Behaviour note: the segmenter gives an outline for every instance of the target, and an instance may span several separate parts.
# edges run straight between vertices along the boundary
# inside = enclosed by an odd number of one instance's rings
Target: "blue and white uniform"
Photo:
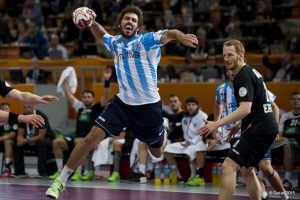
[[[160,31],[156,32],[151,32],[144,35],[139,34],[124,42],[121,35],[113,36],[107,34],[103,36],[103,41],[106,47],[114,56],[114,63],[118,79],[119,89],[118,97],[125,103],[129,105],[140,105],[158,102],[160,99],[157,86],[157,69],[161,56],[161,51],[160,47],[163,45],[160,39],[164,32],[165,31]]]
[[[223,118],[229,115],[237,109],[238,105],[235,98],[234,93],[234,89],[232,85],[228,82],[227,82],[218,86],[216,90],[216,100],[219,105],[221,104],[223,105],[223,109],[221,114],[221,118]],[[237,122],[235,123],[226,125],[226,126],[221,127],[221,133],[220,138],[223,143],[226,139],[229,133],[231,128],[241,122]],[[241,133],[241,130],[237,130],[239,131],[235,134],[235,138],[239,138]]]
[[[155,148],[161,146],[163,141],[164,133],[162,113],[162,105],[160,96],[158,92],[157,81],[157,69],[161,56],[161,50],[160,48],[163,44],[161,38],[165,31],[159,31],[157,32],[150,32],[143,35],[139,34],[127,40],[123,40],[121,35],[112,36],[106,33],[103,37],[103,41],[106,47],[114,56],[114,63],[118,80],[119,88],[119,92],[114,98],[112,102],[96,120],[96,125],[100,127],[106,132],[107,136],[114,136],[119,135],[121,131],[125,128],[131,129],[135,137],[151,146]]]

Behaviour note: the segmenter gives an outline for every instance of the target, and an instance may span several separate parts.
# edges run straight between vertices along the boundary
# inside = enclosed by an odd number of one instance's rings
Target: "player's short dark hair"
[[[122,10],[118,18],[118,24],[120,24],[125,14],[129,13],[133,13],[137,15],[138,19],[138,27],[142,27],[143,23],[143,11],[138,7],[133,5],[129,5],[123,9]]]
[[[95,96],[94,92],[91,90],[85,90],[83,91],[82,92],[82,96],[86,93],[92,94],[93,98]]]
[[[191,96],[187,98],[185,102],[185,104],[191,103],[195,103],[195,104],[199,105],[199,101],[198,98],[194,96]]]
[[[300,95],[300,91],[294,91],[293,93],[292,91],[291,98],[296,95]]]
[[[173,93],[169,95],[169,98],[176,97],[177,97],[179,96],[174,93]]]

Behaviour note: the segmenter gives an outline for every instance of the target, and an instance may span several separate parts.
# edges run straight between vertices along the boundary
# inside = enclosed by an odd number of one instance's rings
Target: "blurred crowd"
[[[176,28],[188,33],[193,33],[197,35],[199,43],[196,49],[185,47],[174,42],[163,49],[163,54],[186,57],[184,69],[180,69],[171,65],[161,68],[160,81],[189,82],[217,81],[225,79],[223,67],[216,64],[216,56],[221,54],[223,42],[228,39],[235,38],[243,41],[248,52],[262,53],[264,57],[262,62],[268,71],[266,80],[290,81],[299,79],[299,63],[294,63],[293,55],[300,53],[300,22],[297,18],[300,12],[299,0],[213,0],[209,1],[203,0],[119,0],[111,1],[89,0],[7,0],[0,0],[0,46],[20,45],[20,53],[23,58],[31,59],[34,55],[39,59],[55,59],[66,60],[72,57],[91,55],[97,55],[103,57],[110,57],[110,55],[101,44],[96,44],[89,30],[80,30],[72,23],[72,11],[81,6],[86,6],[94,10],[97,15],[96,20],[104,26],[112,34],[118,34],[117,17],[123,7],[131,3],[140,6],[144,12],[144,25],[140,32],[152,31]],[[276,54],[289,55],[288,61],[284,57],[275,63],[269,63],[268,54]],[[206,57],[206,64],[199,67],[193,64],[193,58]]]

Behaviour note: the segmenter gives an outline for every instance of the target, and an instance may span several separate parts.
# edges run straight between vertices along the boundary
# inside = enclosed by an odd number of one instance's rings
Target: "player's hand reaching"
[[[190,145],[190,142],[188,141],[184,141],[179,143],[184,147],[186,147]]]
[[[34,99],[34,104],[48,104],[50,102],[57,102],[59,100],[58,97],[51,95],[43,95],[45,96],[41,96]]]
[[[31,114],[33,115],[19,115],[18,118],[18,122],[22,123],[26,123],[34,125],[36,128],[44,126],[45,123],[43,117],[39,116],[41,115]]]
[[[216,132],[219,127],[217,123],[218,122],[203,120],[206,124],[199,129],[198,132],[201,135],[206,137],[214,132]]]
[[[192,34],[182,34],[184,35],[180,35],[180,38],[179,36],[178,41],[182,43],[183,45],[188,46],[194,48],[196,48],[197,44],[198,46],[198,41],[196,36]]]
[[[236,125],[231,128],[229,133],[226,139],[226,142],[230,142],[231,140],[232,139],[233,139],[240,128],[241,128],[240,125]]]

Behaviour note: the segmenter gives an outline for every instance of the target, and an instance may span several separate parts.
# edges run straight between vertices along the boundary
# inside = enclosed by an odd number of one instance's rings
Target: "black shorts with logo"
[[[228,157],[235,161],[236,163],[240,165],[240,167],[255,167],[259,165],[257,164],[261,161],[275,139],[277,135],[277,133],[265,133],[257,134],[257,131],[254,135],[250,130],[245,132],[241,135],[241,136],[240,140],[234,144],[234,145],[229,152]]]
[[[162,113],[162,105],[161,101],[154,103],[149,104],[132,106],[133,105],[128,105],[123,102],[116,96],[114,96],[113,100],[95,121],[95,125],[103,129],[108,137],[118,136],[122,130],[128,129],[132,131],[134,137],[154,148],[158,148],[162,145],[164,138],[164,131]]]

